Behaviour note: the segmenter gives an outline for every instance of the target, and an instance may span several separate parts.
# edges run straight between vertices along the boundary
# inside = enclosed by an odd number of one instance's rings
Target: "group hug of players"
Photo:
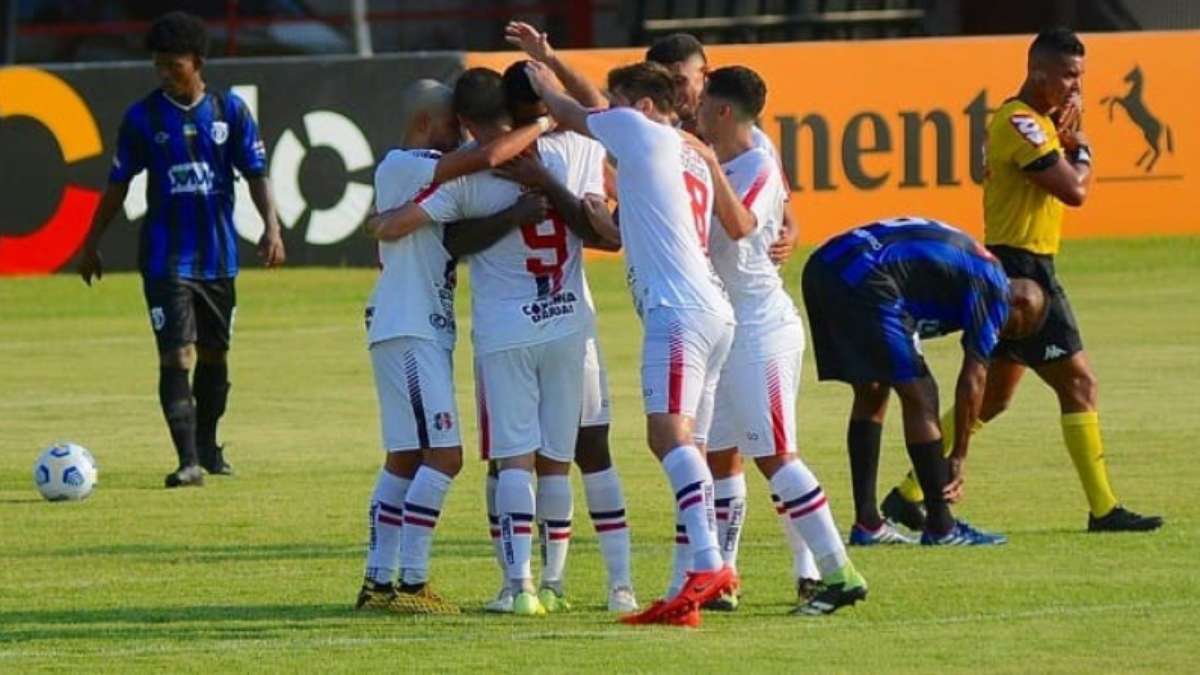
[[[458,613],[429,583],[430,550],[444,501],[463,460],[453,376],[455,267],[461,257],[470,265],[475,384],[490,529],[503,582],[488,610],[530,616],[569,610],[563,583],[574,510],[568,472],[577,464],[608,573],[608,607],[629,624],[699,625],[699,609],[736,610],[740,595],[735,563],[747,499],[741,457],[750,457],[768,482],[794,563],[799,615],[825,615],[866,598],[868,584],[849,558],[820,484],[797,454],[795,409],[806,332],[776,266],[789,255],[797,232],[786,216],[788,189],[770,140],[755,126],[768,90],[755,72],[739,65],[710,69],[698,40],[672,35],[652,45],[644,62],[616,68],[608,74],[607,96],[559,59],[542,32],[514,21],[506,37],[530,56],[502,72],[470,68],[450,87],[425,79],[407,87],[398,117],[402,140],[375,171],[376,211],[365,227],[379,241],[381,272],[365,313],[386,457],[371,498],[366,574],[356,607],[407,613]],[[949,511],[961,493],[970,437],[1005,408],[1026,368],[1032,368],[1059,395],[1064,440],[1090,504],[1089,531],[1152,530],[1163,520],[1122,509],[1108,484],[1096,410],[1096,387],[1069,304],[1054,274],[1064,204],[1082,205],[1091,182],[1091,151],[1080,128],[1084,46],[1067,30],[1041,33],[1030,48],[1026,82],[989,123],[984,205],[986,247],[948,224],[918,217],[891,218],[857,227],[824,243],[808,259],[801,280],[819,379],[844,381],[854,389],[847,435],[855,508],[849,544],[997,545],[1006,537],[975,529]],[[147,303],[162,358],[159,397],[181,462],[166,486],[202,484],[202,474],[231,472],[215,436],[229,386],[224,362],[232,320],[236,253],[213,254],[231,235],[232,190],[212,189],[212,246],[185,249],[180,231],[208,232],[173,215],[173,200],[197,200],[155,177],[173,158],[211,162],[218,182],[235,167],[256,183],[255,201],[267,226],[260,248],[269,265],[283,260],[257,129],[236,97],[205,94],[196,56],[192,72],[168,31],[151,44],[164,85],[127,114],[110,181],[80,267],[86,281],[100,274],[99,239],[135,173],[150,169],[151,212],[142,234]],[[581,255],[584,247],[623,251],[634,307],[642,323],[641,378],[649,444],[677,500],[674,569],[666,596],[641,610],[633,592],[623,487],[608,450],[609,409],[606,377]],[[912,473],[878,505],[876,491],[882,424],[892,389],[900,400]],[[939,421],[937,389],[921,354],[920,339],[962,332],[963,359],[951,410]],[[540,579],[535,583],[531,562],[535,530],[541,545]],[[197,346],[201,363],[189,393],[188,371]]]

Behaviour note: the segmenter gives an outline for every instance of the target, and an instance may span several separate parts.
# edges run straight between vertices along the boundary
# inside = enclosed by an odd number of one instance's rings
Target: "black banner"
[[[267,151],[272,185],[284,230],[289,265],[372,265],[378,261],[374,244],[357,232],[373,199],[372,175],[375,163],[402,138],[395,115],[403,87],[422,76],[447,81],[462,70],[463,55],[455,53],[368,58],[278,59],[208,63],[204,75],[209,89],[231,90],[243,98],[255,113]],[[31,68],[0,68],[0,274],[49,272],[64,268],[77,251],[107,179],[120,121],[126,109],[159,85],[149,60],[144,63],[94,66]],[[107,269],[136,268],[137,229],[145,212],[145,173],[133,182],[124,210],[111,224],[102,246]],[[244,265],[254,265],[254,241],[262,227],[243,181],[239,181],[236,216]]]

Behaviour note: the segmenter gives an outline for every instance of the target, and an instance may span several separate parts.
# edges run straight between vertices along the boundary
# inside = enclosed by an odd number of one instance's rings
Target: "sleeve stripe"
[[[748,209],[752,208],[754,201],[765,185],[770,175],[770,169],[763,169],[757,176],[743,198],[742,202],[744,207]]]
[[[420,204],[434,194],[442,183],[432,182],[420,191],[413,197],[412,201],[417,204]]]

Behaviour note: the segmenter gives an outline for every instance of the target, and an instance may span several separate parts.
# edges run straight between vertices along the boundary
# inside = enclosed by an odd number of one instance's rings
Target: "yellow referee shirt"
[[[985,244],[1004,245],[1021,248],[1039,254],[1056,254],[1059,248],[1064,205],[1060,200],[1028,179],[1027,172],[1055,159],[1062,152],[1054,122],[1017,99],[1006,101],[994,115],[987,128],[986,165],[984,197]]]

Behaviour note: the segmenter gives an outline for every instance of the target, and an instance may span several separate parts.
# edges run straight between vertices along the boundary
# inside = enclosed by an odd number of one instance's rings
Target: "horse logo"
[[[1148,110],[1143,98],[1144,76],[1139,66],[1135,66],[1123,79],[1131,86],[1125,96],[1107,96],[1101,99],[1101,105],[1107,105],[1109,120],[1113,121],[1113,108],[1118,105],[1125,109],[1131,121],[1139,127],[1149,147],[1136,162],[1135,166],[1141,167],[1145,162],[1145,172],[1150,173],[1161,154],[1161,142],[1165,134],[1167,152],[1174,153],[1173,136],[1170,127],[1165,125]]]

